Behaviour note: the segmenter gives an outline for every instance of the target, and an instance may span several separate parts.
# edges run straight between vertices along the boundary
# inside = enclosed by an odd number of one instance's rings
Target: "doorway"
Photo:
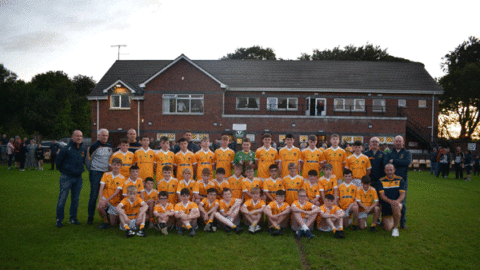
[[[326,116],[327,102],[326,98],[319,98],[307,97],[306,100],[307,105],[306,108],[306,115],[313,116]]]

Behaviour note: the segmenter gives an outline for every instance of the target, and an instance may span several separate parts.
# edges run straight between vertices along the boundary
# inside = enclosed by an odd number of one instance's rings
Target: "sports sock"
[[[126,224],[125,223],[124,227],[126,230],[130,230],[129,226]]]
[[[234,225],[230,228],[234,229],[238,226]]]
[[[275,228],[275,229],[280,230],[280,227],[277,225]]]
[[[214,220],[210,219],[209,218],[208,223],[212,223],[213,221]]]
[[[376,227],[377,224],[372,222],[371,227]]]
[[[339,231],[343,231],[343,226],[340,226],[339,229]]]
[[[189,224],[185,226],[187,227],[186,228],[189,230],[193,227]]]
[[[335,228],[333,228],[333,233],[336,233],[337,229]]]
[[[144,229],[144,226],[146,225],[142,224],[141,224],[139,228],[140,230]]]

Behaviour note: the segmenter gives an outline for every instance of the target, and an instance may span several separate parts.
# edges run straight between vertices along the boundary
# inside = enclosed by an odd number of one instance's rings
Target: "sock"
[[[102,219],[104,223],[108,223],[108,219],[106,217]]]
[[[339,231],[343,231],[343,226],[340,226],[339,229]]]
[[[251,226],[256,227],[256,223],[252,223]]]
[[[234,225],[230,228],[234,229],[238,226]]]
[[[213,223],[213,221],[214,220],[210,219],[209,218],[208,223]]]
[[[166,224],[164,223],[160,223],[160,227],[163,228],[167,227],[166,226]]]
[[[129,226],[126,224],[125,223],[124,227],[126,230],[130,230]]]
[[[140,230],[144,229],[144,226],[146,225],[142,224],[141,224],[139,228]]]
[[[280,227],[278,226],[276,226],[275,229],[280,230]]]
[[[150,222],[154,222],[154,218],[152,216],[149,220]]]
[[[335,228],[333,228],[333,233],[336,233],[337,229]]]
[[[193,227],[189,224],[185,226],[187,227],[186,228],[189,230]]]
[[[357,223],[357,221],[353,221],[352,224],[356,226],[357,226],[358,221]]]

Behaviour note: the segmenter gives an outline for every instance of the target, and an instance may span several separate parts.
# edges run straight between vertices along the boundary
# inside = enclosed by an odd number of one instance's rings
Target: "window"
[[[351,99],[337,98],[335,99],[334,100],[334,107],[336,111],[365,111],[365,99]]]
[[[418,104],[419,108],[427,108],[427,101],[425,100],[419,100],[419,106]]]
[[[130,109],[131,103],[130,99],[130,95],[112,95],[110,96],[111,104],[110,108],[113,109]]]
[[[272,97],[268,97],[267,100],[267,109],[270,110],[298,110],[298,98],[288,98],[278,97],[280,98]]]
[[[399,99],[398,102],[398,107],[407,107],[406,104],[406,100],[404,99]]]
[[[163,97],[162,108],[163,114],[204,114],[204,95],[179,95],[165,94],[161,97]]]
[[[237,97],[236,100],[236,109],[239,110],[259,110],[260,108],[259,103],[260,105],[260,101],[259,98],[245,97]]]
[[[385,112],[386,110],[386,108],[385,103],[386,105],[385,99],[373,99],[372,102],[372,111],[375,112]]]

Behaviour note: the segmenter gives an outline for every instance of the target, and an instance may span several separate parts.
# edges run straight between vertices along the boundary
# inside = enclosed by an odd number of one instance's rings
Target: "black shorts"
[[[392,210],[391,205],[387,203],[385,204],[382,203],[381,205],[382,207],[382,216],[392,216],[393,214]]]
[[[466,174],[468,175],[472,174],[471,173],[472,166],[468,165],[466,167],[465,165]]]

